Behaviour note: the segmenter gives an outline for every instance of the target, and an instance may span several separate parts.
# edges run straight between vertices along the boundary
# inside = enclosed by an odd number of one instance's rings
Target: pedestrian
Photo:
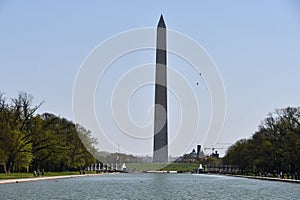
[[[43,177],[45,172],[43,168],[41,172],[42,177]]]
[[[284,172],[280,171],[280,178],[283,178],[283,173]]]

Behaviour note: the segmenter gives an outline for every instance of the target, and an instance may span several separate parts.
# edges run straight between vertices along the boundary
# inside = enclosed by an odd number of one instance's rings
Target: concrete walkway
[[[92,176],[104,175],[103,173],[101,174],[94,174],[76,175],[57,176],[38,177],[34,178],[26,178],[14,179],[10,179],[0,180],[0,185],[3,184],[9,184],[18,183],[35,181],[48,180],[62,179],[71,178],[83,177]],[[296,183],[300,184],[300,180],[288,179],[275,178],[267,177],[253,176],[235,175],[229,175],[229,174],[225,176],[228,176],[244,178],[261,180],[276,181],[291,183]]]
[[[296,183],[300,184],[300,180],[290,179],[275,178],[269,177],[252,176],[236,175],[228,175],[231,176],[244,178],[253,179],[261,180],[276,181],[285,182],[292,183]]]
[[[82,177],[91,176],[104,175],[102,174],[87,174],[83,175],[73,175],[57,176],[48,176],[44,177],[28,178],[12,179],[10,179],[0,180],[0,185],[3,184],[11,184],[16,183],[29,182],[33,181],[50,180],[60,179],[73,178]]]

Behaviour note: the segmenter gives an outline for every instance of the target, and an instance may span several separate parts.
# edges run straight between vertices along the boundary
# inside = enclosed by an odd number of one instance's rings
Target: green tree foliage
[[[82,128],[77,131],[77,125],[63,118],[61,118],[49,113],[43,113],[45,114],[35,116],[35,133],[33,139],[33,156],[34,156],[32,164],[33,168],[40,169],[42,168],[48,171],[63,171],[73,169],[78,169],[79,167],[96,163],[95,159],[81,141],[80,136],[86,132],[90,132]],[[90,134],[85,134],[86,140],[90,149],[97,151],[94,147],[96,140],[92,138]]]
[[[21,92],[23,93],[19,93],[18,97],[10,100],[12,101],[8,104],[1,93],[0,100],[0,121],[1,133],[0,137],[1,141],[0,146],[1,151],[3,152],[6,158],[2,163],[4,167],[4,172],[11,172],[14,168],[14,164],[18,164],[18,168],[26,167],[30,164],[32,156],[32,145],[31,140],[32,132],[30,131],[32,119],[35,112],[40,106],[41,104],[37,106],[32,107],[32,96],[26,93]]]
[[[8,102],[4,96],[0,93],[0,161],[1,171],[8,173],[15,171],[27,171],[30,169],[44,169],[48,171],[63,171],[73,169],[77,169],[82,166],[90,165],[96,163],[95,159],[88,150],[97,152],[94,146],[97,142],[91,135],[89,131],[78,125],[64,118],[59,117],[49,113],[45,113],[41,115],[36,115],[35,113],[42,103],[36,106],[32,106],[32,96],[26,93],[22,92],[17,97]]]
[[[271,173],[282,171],[292,173],[300,170],[300,108],[289,107],[284,109],[278,109],[268,115],[266,119],[261,124],[258,129],[250,139],[244,139],[237,142],[228,149],[224,158],[222,159],[224,164],[238,165],[240,168],[245,170],[260,171]]]

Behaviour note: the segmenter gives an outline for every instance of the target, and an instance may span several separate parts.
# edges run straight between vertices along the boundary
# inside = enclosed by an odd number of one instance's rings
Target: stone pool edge
[[[3,184],[12,184],[16,183],[31,182],[35,181],[50,180],[62,179],[71,178],[85,177],[92,176],[97,176],[107,174],[109,173],[103,173],[101,174],[93,174],[77,175],[73,175],[55,176],[38,177],[34,178],[26,178],[10,179],[0,180],[0,185]]]
[[[235,177],[244,178],[253,179],[260,180],[275,181],[280,182],[293,183],[300,184],[300,180],[290,179],[275,178],[267,177],[254,176],[238,175],[231,175],[227,174],[224,176],[228,176]]]

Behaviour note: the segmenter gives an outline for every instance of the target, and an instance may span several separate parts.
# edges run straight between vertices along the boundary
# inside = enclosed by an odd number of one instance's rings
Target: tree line
[[[288,107],[283,109],[276,109],[273,113],[269,113],[266,119],[263,120],[257,131],[253,134],[251,138],[239,140],[233,145],[229,147],[223,159],[223,163],[238,166],[245,172],[262,173],[274,176],[281,172],[288,174],[300,173],[300,107]]]
[[[0,172],[11,173],[9,172],[31,171],[38,169],[43,169],[46,171],[55,171],[76,170],[81,167],[97,163],[97,161],[90,152],[97,152],[95,146],[97,143],[96,139],[92,137],[90,132],[83,127],[68,120],[50,113],[36,114],[37,109],[43,104],[33,105],[33,96],[27,93],[21,91],[16,98],[6,99],[4,95],[0,93]]]

